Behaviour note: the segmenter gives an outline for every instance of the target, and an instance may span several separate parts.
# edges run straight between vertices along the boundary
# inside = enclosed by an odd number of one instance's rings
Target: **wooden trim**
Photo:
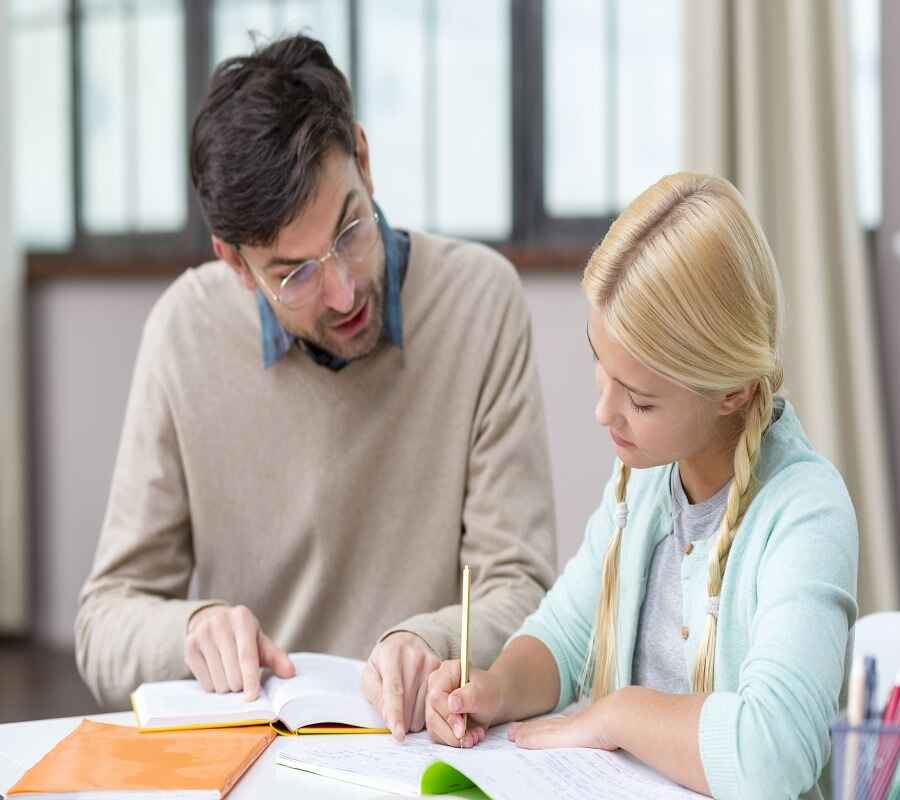
[[[495,243],[490,245],[509,259],[522,274],[537,273],[581,273],[595,245],[593,242],[577,244],[524,244],[511,242],[509,243]]]
[[[26,272],[28,286],[55,281],[78,280],[131,280],[175,277],[189,267],[196,266],[215,257],[208,253],[182,254],[167,257],[141,254],[116,258],[41,252],[26,253]],[[511,242],[489,244],[505,256],[524,274],[576,273],[582,270],[593,247],[594,243],[536,245]]]
[[[120,259],[96,258],[76,255],[47,253],[26,253],[26,273],[28,286],[54,281],[108,279],[125,280],[163,278],[173,278],[189,267],[197,265],[211,259],[207,253],[194,256],[185,255],[168,258],[141,256]]]

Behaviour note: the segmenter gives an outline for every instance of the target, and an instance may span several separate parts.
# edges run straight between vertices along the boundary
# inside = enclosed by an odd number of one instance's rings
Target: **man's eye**
[[[308,261],[293,270],[288,270],[278,279],[283,281],[286,277],[290,276],[290,282],[300,284],[305,282],[311,278],[315,272],[317,267],[317,263],[312,261]]]

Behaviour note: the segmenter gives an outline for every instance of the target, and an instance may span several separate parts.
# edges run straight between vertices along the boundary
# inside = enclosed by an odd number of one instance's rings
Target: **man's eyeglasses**
[[[315,300],[320,294],[324,279],[325,262],[331,257],[334,261],[334,266],[343,265],[345,271],[342,276],[345,281],[349,272],[356,277],[362,277],[365,270],[361,270],[379,238],[378,213],[356,219],[340,231],[328,251],[320,259],[312,259],[302,262],[280,281],[279,288],[273,295],[278,302],[288,308],[296,310]],[[246,267],[256,274],[246,261],[238,247],[238,252]],[[264,278],[257,276],[264,282]]]

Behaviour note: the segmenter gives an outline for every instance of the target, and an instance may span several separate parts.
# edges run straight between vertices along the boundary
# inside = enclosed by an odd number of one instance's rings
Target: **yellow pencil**
[[[461,635],[460,658],[460,670],[461,674],[460,689],[469,683],[469,619],[471,592],[470,566],[466,565],[463,569],[461,612]],[[467,725],[467,715],[463,714],[463,720],[464,728],[463,735],[460,739],[460,747],[462,747],[462,740],[465,736]]]

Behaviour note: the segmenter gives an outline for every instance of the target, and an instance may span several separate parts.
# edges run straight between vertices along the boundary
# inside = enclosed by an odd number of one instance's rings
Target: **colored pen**
[[[868,795],[871,800],[884,800],[890,789],[900,751],[900,734],[888,733],[882,733],[879,738],[873,770],[873,776]],[[885,706],[881,721],[882,727],[897,725],[900,720],[900,672],[898,672]]]
[[[865,683],[864,710],[864,719],[869,720],[876,716],[877,712],[873,707],[877,688],[877,662],[874,656],[868,655],[864,657]]]

